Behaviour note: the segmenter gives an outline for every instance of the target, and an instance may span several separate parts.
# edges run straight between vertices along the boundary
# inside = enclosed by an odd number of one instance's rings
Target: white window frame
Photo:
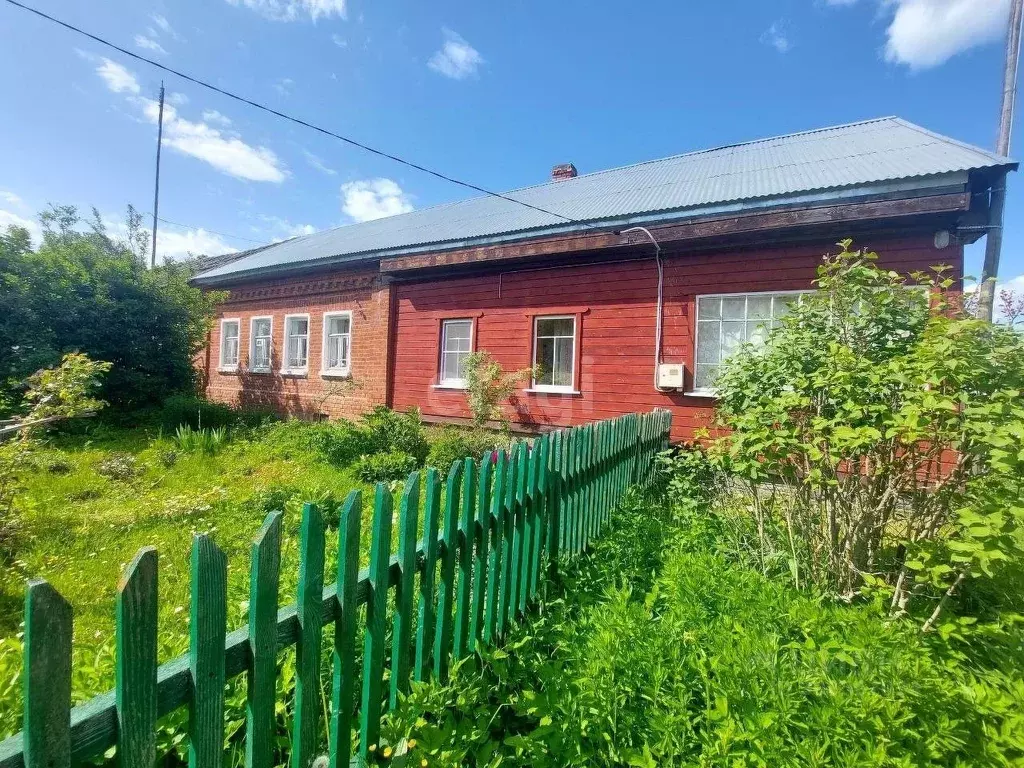
[[[322,359],[321,376],[325,378],[336,377],[346,377],[350,375],[351,369],[352,345],[352,327],[353,319],[351,310],[324,312],[322,320]],[[344,366],[331,368],[328,364],[329,335],[328,330],[332,319],[341,317],[348,318],[348,343],[347,348],[348,358]]]
[[[698,366],[698,344],[701,318],[700,317],[700,305],[702,299],[719,299],[770,295],[771,296],[779,296],[786,295],[799,296],[814,293],[813,289],[798,289],[794,290],[779,290],[698,294],[695,298],[695,319],[693,341],[693,372],[694,388],[686,393],[688,395],[713,397],[717,395],[717,389],[713,387],[695,388]],[[718,317],[720,325],[723,318]],[[747,322],[746,317],[742,322]],[[721,360],[718,365],[722,365]]]
[[[272,315],[251,316],[250,321],[249,367],[249,371],[253,373],[271,373],[273,366],[273,328],[274,324]],[[268,338],[269,343],[268,356],[268,365],[264,366],[257,366],[254,364],[256,347],[255,323],[262,320],[269,321],[270,327]]]
[[[571,320],[573,324],[573,331],[572,335],[573,345],[571,358],[572,362],[570,384],[566,385],[538,384],[535,377],[531,377],[531,385],[529,391],[574,394],[579,394],[576,388],[577,364],[579,336],[578,318],[576,314],[560,314],[556,315],[538,315],[533,318],[532,337],[532,364],[535,372],[539,363],[537,359],[538,349],[538,322],[549,320]]]
[[[469,323],[469,350],[467,354],[472,354],[475,350],[475,319],[470,317],[442,318],[439,339],[439,345],[437,383],[434,388],[445,389],[456,389],[465,390],[467,380],[455,378],[444,378],[444,362],[446,347],[447,329],[450,324],[461,323]]]
[[[237,317],[233,318],[222,318],[220,324],[219,371],[232,372],[238,370],[241,345],[241,325],[240,318]],[[229,363],[225,361],[225,343],[226,337],[225,330],[225,326],[232,323],[235,324],[237,330],[236,334],[236,357],[234,363]]]
[[[284,333],[282,351],[281,373],[284,375],[305,375],[309,370],[310,347],[309,343],[311,336],[311,322],[309,313],[296,313],[292,314],[286,314],[284,318]],[[306,342],[306,365],[301,367],[288,367],[289,350],[288,348],[289,334],[289,327],[292,320],[302,320],[303,318],[307,323]]]

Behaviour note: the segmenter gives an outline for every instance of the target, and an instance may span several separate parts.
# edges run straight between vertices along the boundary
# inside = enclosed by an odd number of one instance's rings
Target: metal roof
[[[266,247],[200,274],[197,282],[214,282],[244,275],[332,263],[375,259],[387,255],[458,247],[583,229],[585,225],[614,226],[629,222],[684,218],[708,213],[895,191],[910,191],[966,182],[966,171],[1001,166],[1017,167],[1012,160],[927,130],[894,116],[854,123],[704,150],[546,183],[505,193],[510,197],[566,217],[570,221],[494,197],[480,197],[318,232]]]

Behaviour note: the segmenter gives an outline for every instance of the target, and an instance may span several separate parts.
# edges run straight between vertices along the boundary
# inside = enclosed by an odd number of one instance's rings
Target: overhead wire
[[[588,229],[597,228],[592,225],[534,204],[526,202],[435,170],[379,149],[352,138],[273,108],[215,85],[199,77],[180,71],[118,45],[104,38],[17,0],[4,0],[9,4],[30,13],[118,52],[199,86],[282,119],[336,139],[370,153],[459,186],[539,212]]]

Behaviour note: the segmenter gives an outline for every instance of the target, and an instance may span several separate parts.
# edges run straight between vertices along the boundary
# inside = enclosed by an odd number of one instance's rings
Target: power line
[[[174,69],[142,55],[126,49],[62,20],[15,0],[5,0],[10,4],[128,56],[224,96],[346,143],[371,153],[454,184],[543,213],[586,228],[594,226],[572,218],[453,177],[375,148],[302,119],[294,117],[265,105],[221,88],[201,79]]]
[[[228,238],[245,241],[260,245],[266,244],[266,241],[236,235],[218,231],[205,227],[186,224],[158,216],[157,219],[161,222],[175,226],[182,227],[189,229],[201,229],[206,232]],[[152,216],[152,213],[147,214]]]

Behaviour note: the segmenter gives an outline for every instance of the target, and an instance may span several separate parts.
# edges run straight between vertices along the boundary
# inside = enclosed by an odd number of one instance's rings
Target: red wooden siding
[[[445,277],[397,285],[396,291],[393,408],[419,407],[425,416],[468,417],[463,391],[437,388],[440,321],[446,318],[473,318],[475,349],[489,351],[508,371],[528,367],[532,358],[532,326],[534,316],[579,313],[577,347],[579,395],[519,392],[507,410],[515,422],[533,427],[563,426],[661,407],[673,411],[673,439],[689,438],[697,428],[712,423],[714,399],[658,392],[653,388],[655,311],[657,276],[653,255],[648,260],[548,269],[524,268],[460,278]],[[663,362],[684,362],[687,370],[687,388],[692,387],[695,297],[700,294],[794,290],[810,287],[822,255],[835,249],[830,243],[783,248],[668,255],[665,260]],[[959,278],[962,267],[962,246],[935,250],[930,235],[896,240],[868,239],[859,244],[879,251],[882,264],[903,273],[949,263]]]

